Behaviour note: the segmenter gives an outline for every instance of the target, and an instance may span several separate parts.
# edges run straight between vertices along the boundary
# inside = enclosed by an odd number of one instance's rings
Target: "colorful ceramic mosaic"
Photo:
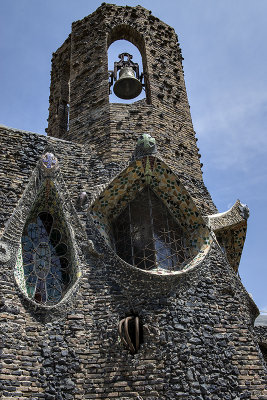
[[[231,265],[235,271],[238,271],[240,261],[246,236],[247,224],[243,222],[231,228],[222,229],[216,232],[216,237],[219,243],[225,252],[228,260]]]
[[[108,243],[112,247],[111,239],[112,235],[112,230],[111,226],[112,222],[135,197],[141,191],[148,185],[162,202],[166,205],[171,214],[176,220],[185,232],[188,239],[186,247],[190,247],[192,254],[192,259],[198,262],[206,253],[210,245],[211,240],[209,231],[195,205],[188,193],[179,180],[165,163],[159,159],[152,156],[146,156],[133,162],[118,176],[114,179],[111,183],[100,195],[91,207],[90,212],[95,224]],[[183,269],[191,267],[194,263],[190,262]]]
[[[144,134],[142,134],[138,139],[135,150],[134,154],[134,158],[139,158],[144,156],[149,155],[156,153],[157,149],[156,142],[155,138],[151,137],[152,136],[146,133]]]
[[[30,212],[24,228],[15,269],[15,277],[19,286],[25,295],[37,303],[50,306],[56,304],[61,300],[68,289],[75,279],[77,263],[74,254],[70,235],[60,204],[60,200],[56,190],[52,182],[46,179],[42,188]]]
[[[17,256],[16,268],[15,266],[14,275],[16,280],[20,288],[25,295],[27,295],[26,284],[24,276],[23,260],[22,253],[22,247],[20,242],[18,253]]]
[[[247,224],[247,219],[249,216],[249,210],[247,206],[242,204],[237,200],[236,202],[228,211],[221,213],[208,216],[208,222],[211,228],[215,233],[218,241],[221,246],[225,252],[228,260],[231,265],[236,272],[238,269],[241,256],[246,236]]]

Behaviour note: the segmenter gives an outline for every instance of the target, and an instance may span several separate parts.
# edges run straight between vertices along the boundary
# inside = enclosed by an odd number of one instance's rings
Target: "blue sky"
[[[267,0],[226,0],[222,1],[206,0],[156,0],[130,1],[116,1],[118,5],[135,5],[139,4],[176,29],[182,49],[186,84],[193,121],[203,162],[204,180],[220,212],[227,211],[238,198],[249,206],[251,214],[248,223],[248,232],[240,267],[240,275],[245,286],[261,310],[267,310],[267,267],[265,259],[267,216],[266,198],[267,194],[267,78],[267,54],[266,49],[267,27],[266,21],[267,7]],[[51,55],[63,42],[71,31],[71,23],[91,13],[100,5],[101,1],[89,0],[47,0],[43,1],[31,0],[0,0],[0,80],[1,84],[0,109],[0,123],[12,127],[44,134],[47,125],[49,88],[50,82]]]

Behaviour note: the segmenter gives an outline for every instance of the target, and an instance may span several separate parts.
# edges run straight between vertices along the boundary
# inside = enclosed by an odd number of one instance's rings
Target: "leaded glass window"
[[[71,278],[69,260],[69,250],[67,244],[66,232],[60,230],[60,225],[56,224],[52,215],[49,212],[43,211],[29,219],[24,228],[22,239],[22,258],[26,290],[29,297],[36,302],[48,305],[53,305],[60,301],[70,283]]]
[[[179,270],[190,257],[190,251],[186,248],[187,238],[185,232],[170,213],[165,205],[155,194],[149,187],[146,187],[121,213],[112,224],[115,250],[120,257],[130,264],[145,270],[150,270],[156,268],[167,270]]]

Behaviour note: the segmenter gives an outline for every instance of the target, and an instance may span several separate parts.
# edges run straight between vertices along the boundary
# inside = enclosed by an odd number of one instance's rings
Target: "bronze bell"
[[[136,97],[141,94],[142,88],[142,84],[135,76],[135,74],[133,68],[129,66],[124,66],[126,67],[121,68],[119,74],[119,79],[115,82],[114,87],[113,89],[116,96],[122,99],[126,99],[126,100],[135,98]]]

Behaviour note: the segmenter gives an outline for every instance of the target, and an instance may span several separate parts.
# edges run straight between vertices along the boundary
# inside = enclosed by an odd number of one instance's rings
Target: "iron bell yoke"
[[[140,95],[143,86],[142,84],[143,74],[139,75],[139,64],[132,61],[132,55],[128,53],[119,54],[120,61],[114,63],[114,71],[109,71],[110,77],[110,89],[113,84],[113,81],[115,81],[114,87],[113,89],[116,96],[122,99],[132,99]],[[119,78],[117,81],[117,74],[119,70]]]

